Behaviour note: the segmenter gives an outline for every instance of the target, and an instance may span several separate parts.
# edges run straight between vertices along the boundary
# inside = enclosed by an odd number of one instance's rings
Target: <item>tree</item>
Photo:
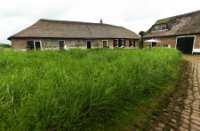
[[[139,34],[140,35],[139,46],[140,48],[144,48],[144,42],[143,38],[146,34],[146,32],[144,31],[140,31]]]

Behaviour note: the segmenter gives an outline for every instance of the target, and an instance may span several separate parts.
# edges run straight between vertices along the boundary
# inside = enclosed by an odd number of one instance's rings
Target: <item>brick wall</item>
[[[86,40],[88,39],[36,39],[34,40],[41,41],[41,46],[42,50],[51,49],[59,49],[59,40],[64,40],[65,42],[65,47],[68,48],[84,48],[88,47],[86,45]],[[16,49],[21,49],[26,50],[27,48],[27,40],[31,40],[29,39],[13,39],[11,40],[13,48]],[[113,40],[115,39],[93,39],[92,42],[92,48],[102,48],[103,46],[102,42],[103,40],[107,40],[108,42],[108,46],[111,48],[113,48]],[[129,47],[129,40],[125,40],[126,46],[127,47]],[[135,43],[138,48],[138,40],[135,40]]]
[[[157,42],[156,47],[162,47],[163,44],[168,44],[173,48],[175,48],[176,44],[176,36],[172,37],[169,37],[155,38],[154,39],[162,41],[160,42],[162,43],[158,43]],[[151,43],[148,43],[144,42],[144,47],[151,47]],[[144,39],[144,41],[147,40],[152,39],[150,38],[146,39]]]
[[[200,49],[200,35],[196,35],[196,40],[194,49],[195,48]]]
[[[12,46],[14,49],[26,49],[27,48],[26,41],[26,40],[17,39],[13,39],[11,40]]]

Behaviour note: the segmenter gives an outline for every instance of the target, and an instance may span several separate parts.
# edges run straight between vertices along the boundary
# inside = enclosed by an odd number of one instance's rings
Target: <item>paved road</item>
[[[177,92],[170,99],[170,101],[168,107],[164,108],[163,108],[161,117],[160,118],[156,118],[152,121],[156,121],[152,126],[151,130],[156,131],[168,130],[173,131],[173,130],[182,131],[200,131],[200,56],[191,56],[187,55],[182,58],[190,62],[190,64],[188,72],[184,72],[189,74],[190,78],[182,83],[181,88],[177,90]]]

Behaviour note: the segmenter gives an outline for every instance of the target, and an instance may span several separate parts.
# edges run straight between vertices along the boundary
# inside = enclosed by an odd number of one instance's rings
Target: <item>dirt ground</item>
[[[148,130],[157,131],[164,131],[168,130],[173,131],[173,130],[180,131],[200,131],[200,55],[185,55],[184,54],[183,59],[189,62],[189,66],[187,66],[183,73],[181,80],[182,81],[177,85],[178,87],[174,94],[171,96],[167,106],[163,107],[162,107],[161,111],[156,115],[158,116],[153,116],[151,122],[151,129]]]

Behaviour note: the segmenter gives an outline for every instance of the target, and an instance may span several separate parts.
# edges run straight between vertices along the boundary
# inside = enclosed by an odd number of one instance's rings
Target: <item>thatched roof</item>
[[[139,39],[138,35],[132,31],[129,30],[123,27],[122,27],[111,25],[100,23],[88,23],[84,22],[66,21],[48,20],[44,19],[40,19],[40,20],[31,26],[16,34],[8,38],[10,40],[13,38],[87,38],[114,38],[122,38],[135,39]]]
[[[158,20],[147,32],[146,38],[159,37],[172,36],[187,35],[196,34],[200,34],[200,10],[194,12],[192,12],[185,14],[180,15],[167,18]],[[162,24],[167,24],[168,30],[157,32],[152,32],[153,27],[157,25],[161,25]]]

